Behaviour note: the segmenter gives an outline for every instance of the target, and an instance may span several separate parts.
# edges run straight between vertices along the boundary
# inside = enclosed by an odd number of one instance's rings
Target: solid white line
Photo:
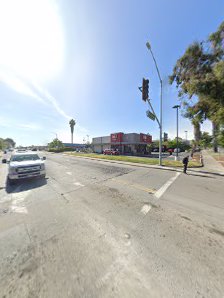
[[[72,172],[66,172],[66,174],[71,175],[72,175]]]
[[[159,199],[171,185],[178,177],[181,173],[179,172],[177,172],[175,176],[171,178],[157,191],[156,192],[154,195],[157,199]]]
[[[151,207],[149,204],[145,204],[145,206],[144,204],[141,210],[141,212],[145,215],[150,211]]]

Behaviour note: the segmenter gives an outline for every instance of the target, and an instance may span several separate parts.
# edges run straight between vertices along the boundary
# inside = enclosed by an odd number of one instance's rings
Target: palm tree
[[[73,119],[72,118],[69,122],[69,123],[71,130],[71,142],[73,145],[73,139],[74,127],[76,124],[75,120]]]

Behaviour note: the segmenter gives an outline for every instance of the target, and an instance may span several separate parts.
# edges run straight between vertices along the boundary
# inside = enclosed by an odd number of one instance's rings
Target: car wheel
[[[41,179],[45,179],[46,177],[46,175],[44,174],[40,176]]]

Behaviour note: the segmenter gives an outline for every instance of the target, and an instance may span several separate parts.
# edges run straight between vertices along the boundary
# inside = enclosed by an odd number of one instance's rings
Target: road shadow
[[[216,172],[206,171],[195,171],[192,169],[188,169],[191,171],[197,173],[204,174],[208,174],[216,176],[224,177],[224,174]]]
[[[187,173],[188,176],[193,176],[207,178],[214,179],[217,177],[212,177],[210,176],[199,174]]]
[[[29,178],[18,181],[16,181],[13,185],[9,184],[8,180],[7,180],[5,185],[6,185],[5,189],[7,193],[18,193],[24,191],[30,190],[41,187],[47,184],[47,178],[41,178],[37,177],[35,178]]]

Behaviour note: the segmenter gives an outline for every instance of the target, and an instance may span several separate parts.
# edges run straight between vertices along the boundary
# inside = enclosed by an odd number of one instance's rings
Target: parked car
[[[15,151],[18,153],[26,152],[28,150],[24,149],[19,149]]]
[[[178,148],[178,153],[183,152],[185,152],[185,150],[181,148]],[[177,153],[177,148],[175,148],[174,151],[174,153]]]
[[[170,155],[174,152],[174,148],[170,148],[167,150],[170,154]]]
[[[116,150],[112,150],[112,155],[119,155],[120,154],[119,150],[115,149]]]
[[[7,176],[9,184],[13,184],[16,181],[26,178],[36,177],[40,177],[44,178],[46,174],[45,165],[45,163],[46,157],[40,158],[38,154],[33,152],[17,152],[12,154],[10,160],[8,161],[5,159],[2,160],[2,163],[8,163],[8,174]]]
[[[119,155],[119,151],[114,149],[105,149],[103,152],[104,155]]]
[[[159,152],[159,148],[157,147],[158,148],[154,148],[153,147],[152,152]],[[166,152],[166,147],[164,146],[162,146],[162,152]]]

